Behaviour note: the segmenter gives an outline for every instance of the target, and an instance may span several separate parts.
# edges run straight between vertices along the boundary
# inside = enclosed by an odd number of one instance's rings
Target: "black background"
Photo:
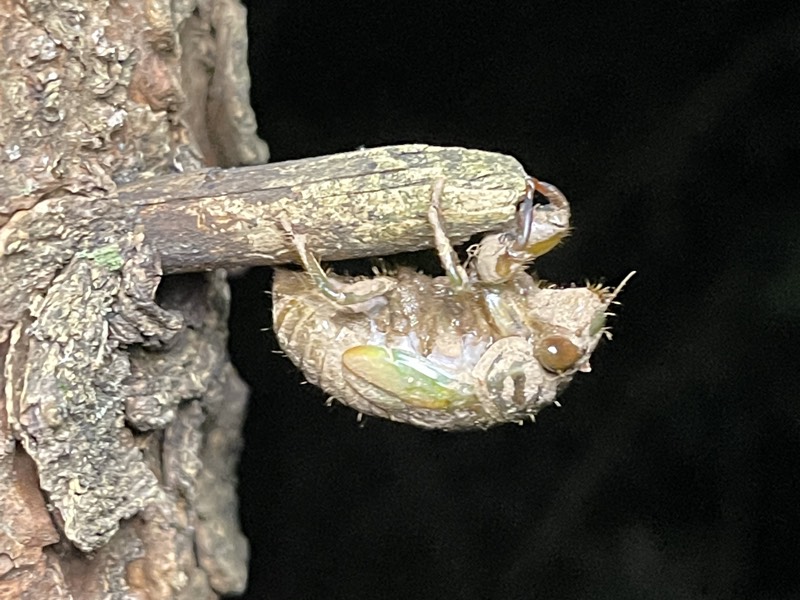
[[[248,4],[253,106],[275,161],[405,142],[466,146],[512,154],[531,174],[560,186],[572,203],[574,231],[566,243],[536,264],[546,279],[564,283],[601,279],[614,284],[633,268],[640,272],[623,295],[613,339],[593,356],[594,373],[578,376],[562,397],[563,408],[543,411],[536,424],[457,434],[424,431],[371,418],[358,426],[355,412],[343,406],[325,407],[325,394],[306,384],[288,360],[276,354],[269,313],[270,268],[256,269],[233,281],[230,353],[253,390],[240,473],[241,519],[252,550],[248,598],[800,598],[800,395],[795,384],[800,323],[800,166],[797,80],[800,51],[800,9],[764,2],[617,2],[610,6],[548,2],[403,2],[251,0]]]

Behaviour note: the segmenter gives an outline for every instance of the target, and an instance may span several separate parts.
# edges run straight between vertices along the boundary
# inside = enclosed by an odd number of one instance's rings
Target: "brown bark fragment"
[[[4,575],[14,568],[31,567],[41,560],[43,548],[58,541],[58,535],[40,493],[35,465],[25,452],[19,450],[15,451],[11,443],[11,453],[4,454],[0,460],[0,488],[2,512],[0,523],[0,576]]]

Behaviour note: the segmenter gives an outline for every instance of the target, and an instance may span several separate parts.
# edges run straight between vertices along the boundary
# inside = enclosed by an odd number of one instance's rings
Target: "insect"
[[[448,239],[440,203],[447,186],[442,178],[434,183],[428,217],[445,276],[432,277],[405,267],[370,278],[329,275],[309,248],[305,234],[296,232],[289,222],[282,223],[297,250],[305,272],[276,269],[273,290],[273,322],[281,348],[306,377],[341,402],[363,413],[428,428],[451,430],[487,427],[506,422],[521,422],[556,401],[557,394],[577,373],[590,371],[589,359],[603,335],[610,337],[606,323],[610,305],[632,273],[614,290],[599,286],[559,288],[545,285],[525,271],[530,262],[555,247],[569,232],[570,208],[565,196],[554,186],[528,177],[526,191],[513,221],[502,231],[488,234],[468,251],[468,259],[462,266]],[[543,196],[548,204],[534,204],[536,194]]]

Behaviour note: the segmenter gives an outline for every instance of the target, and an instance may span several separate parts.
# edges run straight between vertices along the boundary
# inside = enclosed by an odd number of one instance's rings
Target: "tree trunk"
[[[267,160],[267,146],[257,138],[249,98],[244,10],[236,0],[111,2],[103,1],[1,0],[0,33],[4,49],[0,87],[0,222],[6,277],[15,261],[26,263],[25,276],[3,281],[3,288],[15,288],[17,303],[4,305],[0,318],[0,360],[3,364],[0,411],[0,598],[212,598],[245,590],[248,546],[238,527],[235,471],[247,392],[226,355],[228,290],[223,271],[165,279],[154,302],[161,275],[158,256],[142,232],[127,227],[117,187],[132,180],[212,165],[255,164]]]

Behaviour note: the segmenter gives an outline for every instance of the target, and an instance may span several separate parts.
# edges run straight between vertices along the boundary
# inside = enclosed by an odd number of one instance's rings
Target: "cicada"
[[[298,253],[304,272],[276,268],[273,290],[273,323],[281,348],[309,381],[358,412],[429,428],[451,430],[488,427],[497,424],[532,419],[543,407],[555,403],[557,395],[577,372],[590,371],[590,358],[602,337],[609,337],[606,321],[610,306],[627,279],[614,290],[594,285],[561,288],[542,283],[525,270],[538,257],[553,249],[569,232],[570,208],[565,196],[554,186],[529,177],[515,219],[499,232],[490,233],[468,251],[467,261],[462,265],[447,236],[440,202],[448,190],[444,179],[433,183],[428,218],[445,276],[432,277],[407,267],[376,273],[375,277],[345,277],[326,272],[307,243],[307,237],[288,222],[283,224]],[[533,202],[543,196],[547,204]]]

